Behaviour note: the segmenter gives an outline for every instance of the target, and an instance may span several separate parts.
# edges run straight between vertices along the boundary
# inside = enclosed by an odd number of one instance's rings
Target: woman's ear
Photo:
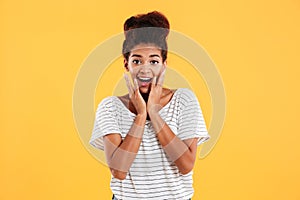
[[[164,66],[167,67],[167,61],[166,59],[163,63]]]
[[[126,59],[124,57],[124,67],[128,73],[129,70],[128,67],[128,63]]]
[[[163,63],[165,69],[166,67],[167,69],[167,61],[166,59]]]

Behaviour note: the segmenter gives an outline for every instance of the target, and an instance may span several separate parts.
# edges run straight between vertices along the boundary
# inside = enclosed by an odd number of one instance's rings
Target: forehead
[[[134,55],[139,55],[143,57],[150,57],[152,55],[159,55],[157,56],[161,57],[161,50],[157,47],[155,45],[147,44],[141,44],[136,46],[131,50],[130,57]]]

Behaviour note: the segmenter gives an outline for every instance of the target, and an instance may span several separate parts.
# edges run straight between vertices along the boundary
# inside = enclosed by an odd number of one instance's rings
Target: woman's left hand
[[[165,65],[162,70],[162,72],[158,78],[155,76],[152,81],[151,88],[147,104],[147,111],[149,115],[157,113],[162,107],[160,104],[160,101],[162,92],[162,88],[165,74],[166,69]]]

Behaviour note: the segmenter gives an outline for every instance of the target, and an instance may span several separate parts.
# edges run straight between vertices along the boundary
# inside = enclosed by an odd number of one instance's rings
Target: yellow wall
[[[227,98],[226,117],[223,131],[218,143],[208,157],[197,160],[194,172],[195,199],[217,200],[284,199],[293,200],[300,199],[299,186],[300,182],[299,107],[299,87],[300,5],[299,1],[241,1],[155,0],[151,1],[131,0],[115,0],[104,2],[92,0],[82,1],[7,1],[0,2],[0,84],[1,89],[0,164],[0,200],[13,199],[108,199],[112,196],[109,187],[110,174],[108,169],[97,161],[85,148],[80,139],[73,119],[72,100],[74,81],[82,63],[89,53],[99,44],[113,35],[121,32],[124,20],[131,15],[156,10],[163,12],[169,19],[173,30],[179,31],[191,37],[204,47],[217,66],[223,80]],[[207,95],[200,101],[206,121],[210,122],[211,106]],[[98,92],[95,98],[96,102],[100,100]],[[169,61],[174,67],[177,62]]]

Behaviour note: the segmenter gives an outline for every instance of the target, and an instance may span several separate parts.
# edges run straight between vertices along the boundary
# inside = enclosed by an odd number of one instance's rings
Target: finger
[[[152,89],[154,89],[155,85],[156,87],[156,82],[157,78],[158,77],[154,76],[152,81],[151,88]]]
[[[135,96],[137,99],[140,95],[141,98],[141,95],[139,89],[138,82],[136,78],[135,77],[134,82],[135,87],[134,90]]]
[[[125,82],[126,80],[126,85],[128,89],[129,93],[129,97],[132,97],[133,93],[134,93],[131,83],[127,74],[124,74]]]
[[[134,78],[134,90],[135,92],[140,89],[139,88],[138,82],[136,78]]]
[[[166,69],[165,67],[162,73],[161,73],[158,79],[157,84],[158,85],[162,86],[163,84],[164,79],[166,70]]]

